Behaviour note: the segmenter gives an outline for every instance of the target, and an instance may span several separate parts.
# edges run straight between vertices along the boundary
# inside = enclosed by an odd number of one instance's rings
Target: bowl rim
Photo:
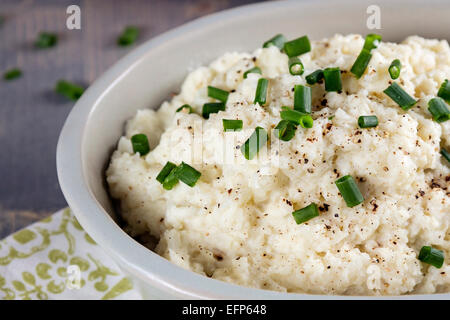
[[[71,209],[86,232],[111,256],[122,266],[137,278],[179,298],[212,299],[353,299],[450,299],[450,293],[438,294],[390,296],[364,296],[318,295],[298,293],[286,293],[246,287],[206,277],[178,266],[146,248],[123,231],[103,208],[92,193],[85,178],[82,158],[86,127],[90,115],[105,95],[113,89],[115,84],[119,81],[144,58],[146,53],[185,33],[193,32],[213,23],[224,23],[224,21],[257,11],[266,11],[276,7],[298,4],[296,0],[279,1],[249,4],[217,12],[188,22],[148,40],[123,57],[99,77],[85,92],[72,109],[63,126],[57,145],[57,174],[62,191]],[[419,0],[408,1],[401,0],[409,5],[420,4]],[[377,3],[385,3],[390,1],[380,0]],[[315,2],[312,0],[304,0],[301,2]],[[349,2],[345,0],[339,3]],[[327,0],[331,2],[338,0]]]

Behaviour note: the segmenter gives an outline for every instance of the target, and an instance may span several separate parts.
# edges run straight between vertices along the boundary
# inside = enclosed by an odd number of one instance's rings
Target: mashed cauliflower
[[[364,75],[358,80],[349,72],[365,41],[360,35],[337,36],[312,43],[312,50],[300,57],[306,70],[302,76],[289,75],[288,57],[276,47],[262,48],[252,53],[226,53],[206,67],[201,67],[188,74],[179,94],[156,110],[141,110],[126,124],[126,133],[120,140],[107,170],[107,179],[112,197],[120,200],[122,214],[131,235],[145,240],[154,251],[183,268],[217,279],[245,286],[287,292],[352,295],[393,295],[450,291],[450,237],[449,164],[439,153],[441,148],[450,149],[450,121],[439,123],[432,120],[427,104],[436,94],[441,83],[450,77],[450,50],[447,42],[412,36],[399,44],[384,42],[376,49]],[[270,132],[280,120],[281,106],[293,106],[294,84],[306,84],[305,76],[318,69],[340,67],[343,91],[326,93],[322,83],[312,86],[313,128],[298,128],[293,139],[285,142],[272,135],[263,159],[246,160],[239,149],[258,125]],[[202,173],[194,188],[181,182],[168,192],[155,178],[168,160],[179,165],[183,160]],[[404,111],[382,91],[392,83],[387,68],[394,59],[400,59],[402,66],[401,77],[395,81],[419,102],[408,111]],[[335,184],[335,179],[348,174],[353,176],[366,200],[354,208],[347,207]],[[207,96],[208,84],[230,92],[225,111],[214,114],[207,120],[201,117],[203,103],[215,101]],[[445,251],[444,265],[439,269],[419,261],[418,252],[426,244]],[[321,215],[302,224],[296,225],[292,212],[313,203],[318,205]],[[130,138],[137,133],[146,133],[152,150],[144,157],[134,153]],[[257,82],[262,77],[270,80],[265,106],[253,104]],[[380,123],[376,128],[360,129],[356,121],[360,115],[376,115]],[[243,131],[223,132],[222,119],[243,119]],[[251,72],[245,80],[242,74],[255,65],[262,69],[262,75]],[[195,113],[175,112],[184,103],[192,106]]]

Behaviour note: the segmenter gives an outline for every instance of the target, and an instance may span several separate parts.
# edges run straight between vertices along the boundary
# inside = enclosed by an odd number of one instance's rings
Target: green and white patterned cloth
[[[82,228],[69,209],[64,209],[47,218],[13,234],[0,242],[0,299],[105,299],[141,299],[141,294],[133,286],[133,282],[123,274],[115,262],[108,256],[104,252]]]

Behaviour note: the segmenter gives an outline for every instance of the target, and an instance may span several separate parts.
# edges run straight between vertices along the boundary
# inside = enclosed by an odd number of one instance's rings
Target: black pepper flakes
[[[222,261],[223,259],[223,257],[219,254],[214,253],[213,256],[217,261]]]
[[[435,188],[441,188],[440,184],[438,184],[433,178],[430,185],[430,186],[432,189]]]

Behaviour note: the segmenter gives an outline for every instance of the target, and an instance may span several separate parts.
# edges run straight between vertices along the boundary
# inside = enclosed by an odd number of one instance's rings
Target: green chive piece
[[[22,71],[21,70],[17,68],[13,68],[5,72],[3,76],[4,80],[12,80],[21,77],[22,73]]]
[[[449,162],[450,162],[450,152],[446,151],[448,150],[442,149],[441,148],[440,152],[443,157]]]
[[[178,184],[179,180],[176,173],[178,167],[171,170],[171,171],[165,178],[163,182],[163,187],[165,190],[169,190],[173,189],[174,186]]]
[[[258,67],[254,67],[250,69],[245,72],[244,71],[243,78],[246,79],[249,73],[253,73],[262,74],[262,72],[260,68]]]
[[[84,87],[83,89],[82,87],[72,83],[64,80],[59,80],[61,81],[58,81],[55,87],[55,91],[60,94],[68,98],[68,99],[76,101],[77,100],[81,97],[84,91]]]
[[[394,59],[396,60],[393,60],[388,69],[391,79],[395,80],[396,79],[400,76],[401,68],[401,63],[399,59]]]
[[[226,102],[228,98],[229,92],[226,91],[215,87],[210,86],[209,85],[207,89],[208,93],[208,96],[214,99],[216,99],[224,103],[226,103]]]
[[[283,141],[288,141],[292,139],[295,135],[295,130],[296,132],[297,127],[295,124],[290,121],[286,120],[281,120],[277,125],[275,128],[275,131],[278,138]]]
[[[173,163],[169,161],[168,161],[159,173],[156,178],[156,180],[162,184],[163,184],[165,179],[177,166]]]
[[[132,44],[136,41],[139,34],[139,30],[137,27],[133,26],[127,26],[120,35],[117,40],[117,44],[120,46],[128,46]]]
[[[364,73],[371,59],[372,55],[369,50],[365,49],[362,49],[360,53],[354,63],[351,69],[351,72],[359,79]]]
[[[257,88],[256,90],[254,104],[258,103],[258,104],[262,106],[263,105],[266,103],[266,99],[268,84],[268,80],[264,78],[260,78],[258,81]]]
[[[255,130],[249,138],[241,147],[241,151],[246,159],[248,160],[252,160],[258,153],[261,148],[267,144],[268,139],[268,135],[265,129],[261,127],[256,127]]]
[[[203,106],[202,111],[202,115],[205,119],[209,119],[210,114],[214,113],[218,113],[220,111],[225,111],[225,104],[222,102],[216,102],[212,103],[205,103]]]
[[[311,45],[308,37],[307,36],[303,36],[298,38],[284,43],[284,51],[288,56],[289,57],[298,56],[308,52],[311,50]]]
[[[293,110],[288,107],[282,107],[282,112],[281,110],[280,115],[281,119],[290,121],[297,125],[301,124],[300,123],[300,118],[305,115],[307,114],[305,113],[303,113],[296,110]]]
[[[324,75],[323,76],[323,71],[324,70],[318,69],[305,77],[306,80],[308,84],[312,85],[317,83],[318,82],[323,79]]]
[[[444,253],[442,250],[436,249],[430,246],[423,246],[420,251],[418,259],[423,262],[431,265],[437,268],[441,268],[444,262]]]
[[[223,123],[224,131],[238,131],[242,130],[243,126],[243,122],[242,120],[238,120],[222,119]]]
[[[448,103],[450,103],[450,83],[448,79],[446,79],[441,85],[437,95]]]
[[[296,125],[300,125],[304,128],[311,128],[313,124],[313,120],[311,116],[308,114],[300,112],[296,110],[293,110],[287,107],[282,107],[282,111],[280,112],[280,116],[283,120],[287,120],[291,122]]]
[[[142,156],[146,155],[150,150],[148,139],[146,135],[144,134],[136,134],[131,137],[131,141],[134,153],[138,153]]]
[[[365,41],[363,49],[369,50],[370,51],[373,49],[377,48],[381,42],[382,38],[381,35],[373,34],[368,34],[365,39]]]
[[[286,41],[286,39],[283,34],[278,34],[276,35],[267,41],[263,43],[263,48],[267,48],[271,46],[275,46],[279,48],[280,50],[284,48],[283,47]]]
[[[341,91],[342,90],[342,86],[340,69],[337,67],[333,68],[327,68],[323,71],[324,75],[325,83],[325,90],[329,92],[337,91]]]
[[[305,114],[300,120],[300,126],[304,128],[312,128],[313,126],[313,121],[312,117],[308,114]]]
[[[176,112],[183,112],[188,113],[190,113],[188,114],[193,113],[193,109],[189,104],[185,104],[183,105],[176,110]]]
[[[191,187],[195,186],[196,182],[197,182],[201,175],[201,173],[194,168],[184,162],[182,162],[174,171],[177,178],[186,184]]]
[[[35,47],[42,49],[48,48],[52,47],[56,45],[58,41],[58,36],[54,33],[45,32],[41,32],[35,42]]]
[[[336,115],[332,115],[328,117],[328,120],[332,120],[335,116]]]
[[[417,103],[417,101],[413,98],[405,91],[395,82],[393,82],[388,88],[383,91],[386,94],[404,110],[406,111],[410,109],[411,107]]]
[[[363,202],[364,200],[363,196],[360,191],[355,181],[351,175],[347,175],[342,177],[335,181],[335,183],[346,203],[348,207],[353,207]]]
[[[311,88],[306,86],[300,85],[295,85],[294,88],[294,109],[300,112],[310,114],[311,112],[312,107]]]
[[[377,116],[373,115],[369,115],[371,116],[360,116],[358,119],[358,124],[360,128],[367,128],[376,127],[378,124],[378,120]]]
[[[319,216],[319,213],[317,205],[315,203],[311,203],[311,204],[299,210],[293,212],[292,214],[297,224],[300,224],[305,222],[315,217]]]
[[[438,97],[431,99],[428,103],[428,109],[431,114],[432,114],[433,118],[433,120],[439,123],[445,122],[446,121],[450,119],[450,112],[444,100]]]
[[[290,57],[288,61],[289,71],[291,75],[302,75],[304,72],[304,67],[301,61],[298,57]]]

